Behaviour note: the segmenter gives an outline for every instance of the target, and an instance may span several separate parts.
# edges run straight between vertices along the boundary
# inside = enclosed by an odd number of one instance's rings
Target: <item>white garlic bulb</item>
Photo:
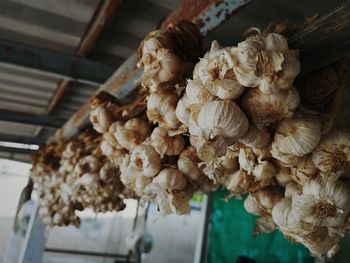
[[[294,110],[298,107],[300,100],[298,92],[293,86],[289,90],[282,90],[275,93],[267,95],[263,93],[257,89],[248,89],[244,94],[240,105],[250,118],[253,122],[257,128],[261,129],[264,127],[281,120],[284,118],[288,118],[292,116]]]
[[[223,100],[233,100],[239,97],[244,91],[244,87],[237,81],[233,68],[233,61],[229,53],[229,48],[220,49],[219,44],[213,40],[211,49],[198,63],[195,68],[194,74],[194,79],[199,79],[208,90],[212,94]]]
[[[97,132],[102,133],[107,132],[110,125],[114,120],[114,116],[112,112],[104,105],[101,105],[96,108],[91,110],[90,115],[90,122],[92,123],[93,127]]]
[[[202,83],[200,80],[187,80],[186,93],[190,105],[195,104],[204,104],[214,100],[215,98],[206,88]]]
[[[147,102],[147,116],[150,121],[154,123],[158,123],[160,127],[161,126],[171,129],[175,129],[179,127],[180,123],[176,116],[176,109],[178,101],[178,97],[175,95],[170,95],[159,93],[153,93],[149,95]]]
[[[152,183],[154,185],[159,189],[163,191],[167,190],[169,191],[178,190],[182,190],[186,188],[187,182],[186,178],[179,170],[172,168],[163,168],[159,173],[153,180]]]
[[[123,124],[122,122],[117,122],[116,124],[117,126],[114,135],[120,145],[124,147],[126,149],[130,151],[131,150],[138,145],[142,143],[145,139],[147,137],[150,135],[150,126],[148,122],[147,121],[140,118],[134,118],[129,120]]]
[[[258,129],[253,125],[251,123],[247,132],[240,140],[241,142],[247,146],[254,148],[261,148],[265,146],[269,143],[270,139],[270,134],[267,130],[266,128]]]
[[[300,185],[293,181],[292,181],[288,183],[285,188],[285,196],[287,197],[291,197],[296,194],[298,195],[302,194],[302,187]]]
[[[309,117],[305,115],[301,115],[299,116],[295,116],[291,118],[282,120],[279,124],[272,143],[272,147],[276,147],[278,151],[283,153],[290,154],[297,156],[302,156],[307,154],[311,152],[316,147],[320,140],[321,136],[321,122],[314,118]]]
[[[197,154],[196,150],[193,146],[189,146],[189,147],[184,150],[183,150],[178,159],[177,164],[179,171],[190,179],[194,181],[198,180],[203,174],[202,170],[198,167],[199,160]]]
[[[302,195],[292,195],[292,207],[296,218],[314,226],[318,226],[339,227],[343,225],[350,210],[350,191],[347,185],[336,179],[336,176],[332,176],[328,179],[324,180],[320,177],[316,179],[310,180],[303,185]]]
[[[139,173],[146,177],[152,177],[154,176],[160,171],[161,167],[161,162],[160,157],[153,147],[152,146],[145,143],[142,144],[134,148],[135,149],[131,152],[130,159],[129,167],[133,166],[137,168],[138,173]]]
[[[184,148],[184,144],[185,144],[184,140],[181,135],[177,135],[171,136],[168,135],[168,131],[163,127],[158,127],[153,130],[153,131],[151,135],[151,144],[159,155],[162,157],[165,155],[170,156],[179,155],[182,151]]]
[[[284,36],[274,33],[252,36],[238,44],[237,48],[232,48],[231,55],[235,64],[234,70],[238,80],[243,86],[252,87],[258,87],[264,94],[271,94],[279,90],[288,89],[292,86],[295,77],[299,74],[300,68],[297,51],[289,50]]]
[[[240,109],[234,102],[230,101],[213,101],[204,105],[201,110],[199,114],[198,121],[198,125],[201,129],[206,138],[211,139],[217,136],[221,136],[227,138],[233,139],[233,140],[241,138],[247,131],[249,126],[248,120],[244,113]]]
[[[342,130],[335,130],[323,137],[317,148],[313,151],[312,155],[312,159],[315,164],[321,171],[324,175],[328,175],[334,172],[343,171],[348,172],[350,167],[350,133],[346,131]]]
[[[283,198],[283,194],[276,189],[272,188],[265,188],[267,189],[260,190],[253,193],[249,194],[244,202],[244,206],[247,211],[255,215],[259,215],[265,217],[270,217],[274,206],[277,203]]]

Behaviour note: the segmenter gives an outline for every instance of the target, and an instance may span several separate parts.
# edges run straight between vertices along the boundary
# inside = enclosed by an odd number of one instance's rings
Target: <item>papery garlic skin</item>
[[[349,171],[350,161],[350,133],[346,131],[342,130],[336,131],[335,130],[323,137],[317,148],[313,151],[312,156],[312,160],[319,170],[320,169],[324,175],[329,175],[332,173],[340,171]]]
[[[196,150],[193,146],[189,146],[189,147],[184,150],[183,150],[178,159],[177,164],[179,171],[181,172],[190,179],[194,181],[198,180],[203,174],[202,170],[198,167],[199,160],[197,154]]]
[[[282,120],[279,124],[272,143],[272,147],[276,147],[278,151],[287,154],[291,154],[297,156],[302,156],[307,154],[311,152],[316,147],[320,140],[321,136],[321,122],[316,119],[301,115],[302,116],[295,116],[291,118]]]
[[[229,53],[229,48],[220,48],[219,44],[213,40],[211,49],[197,64],[195,68],[193,76],[195,80],[197,79],[201,81],[205,87],[212,94],[223,100],[234,100],[238,98],[244,92],[244,88],[237,80],[233,68],[233,62],[231,57]]]
[[[314,226],[338,227],[343,225],[350,210],[350,190],[347,185],[340,181],[335,179],[335,177],[324,180],[320,177],[309,181],[303,185],[303,190],[301,195],[292,195],[292,207],[296,218]]]
[[[114,135],[120,145],[124,147],[126,149],[130,151],[131,150],[138,145],[142,143],[145,139],[147,137],[150,135],[150,126],[148,122],[147,121],[140,118],[134,118],[129,120],[123,124],[122,122],[117,122],[116,124],[117,126]]]
[[[151,135],[151,144],[159,155],[162,157],[165,155],[169,156],[173,156],[178,155],[181,153],[184,148],[184,144],[185,144],[184,140],[181,135],[170,136],[168,135],[168,131],[163,127],[158,127],[153,130],[153,131]]]
[[[248,120],[244,113],[240,109],[237,104],[231,101],[213,101],[204,105],[201,110],[199,114],[198,121],[198,125],[201,129],[206,138],[213,138],[217,136],[221,136],[232,139],[238,139],[242,137],[248,130],[249,125]]]
[[[187,98],[188,96],[188,101],[190,105],[195,104],[205,104],[209,102],[214,100],[215,98],[206,88],[202,83],[200,80],[189,80],[191,79],[187,80],[186,93]]]
[[[190,104],[188,98],[186,94],[184,94],[184,95],[178,102],[176,107],[176,111],[175,111],[177,119],[186,126],[188,127],[189,126],[190,112]]]
[[[186,188],[187,182],[186,177],[179,171],[173,168],[163,168],[159,173],[153,180],[152,183],[154,185],[160,190],[164,191],[166,190],[170,191],[177,190],[182,190]]]
[[[131,153],[129,167],[134,166],[138,168],[138,170],[143,176],[148,177],[152,177],[154,176],[160,171],[161,167],[161,162],[160,157],[153,147],[150,145],[144,143],[136,147]]]
[[[249,125],[249,128],[247,132],[240,140],[241,142],[247,146],[254,148],[261,148],[265,146],[269,143],[270,139],[270,134],[267,130],[266,128],[258,129],[253,125]]]
[[[247,211],[255,215],[259,215],[265,217],[270,217],[274,206],[277,203],[283,198],[283,194],[275,189],[273,188],[265,188],[267,189],[260,190],[254,193],[249,194],[248,196],[244,202],[244,206]]]
[[[290,50],[286,46],[286,39],[281,35],[274,33],[269,33],[249,37],[245,41],[238,43],[237,48],[231,48],[231,55],[235,64],[234,70],[239,83],[247,87],[258,87],[264,94],[271,94],[279,90],[289,89],[291,87],[295,77],[299,74],[300,68],[297,51]]]
[[[101,105],[96,108],[91,110],[90,115],[90,122],[92,123],[93,127],[97,132],[102,133],[106,132],[114,120],[114,116],[112,112],[105,106]]]
[[[284,118],[288,118],[292,116],[294,111],[298,106],[300,102],[300,98],[297,90],[292,86],[289,90],[282,90],[268,95],[264,94],[257,89],[248,89],[244,94],[240,105],[244,111],[250,118],[253,122],[257,128],[261,129],[264,127],[274,123],[283,119]]]
[[[160,127],[161,126],[171,129],[175,129],[179,127],[180,123],[176,116],[176,109],[178,101],[178,97],[175,95],[170,95],[159,93],[153,93],[149,95],[147,102],[147,116],[150,121],[154,123],[158,123]]]

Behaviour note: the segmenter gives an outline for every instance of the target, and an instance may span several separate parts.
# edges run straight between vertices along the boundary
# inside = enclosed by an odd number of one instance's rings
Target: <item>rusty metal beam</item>
[[[101,4],[96,13],[93,17],[91,22],[76,51],[75,54],[79,56],[85,57],[89,53],[93,47],[103,29],[107,22],[114,12],[119,5],[120,4],[120,0],[102,0]],[[65,79],[62,79],[55,90],[53,95],[49,103],[48,108],[48,113],[50,114],[56,106],[63,96],[66,90],[68,89],[70,81]]]
[[[238,10],[252,1],[253,0],[223,0],[219,1],[207,0],[204,1],[200,0],[183,0],[177,9],[172,12],[165,20],[160,27],[165,27],[170,22],[186,19],[195,22],[198,26],[203,36],[218,26],[226,20]],[[97,92],[104,90],[113,94],[120,98],[125,96],[138,86],[137,85],[136,81],[142,72],[136,67],[137,59],[136,51],[124,62],[105,84],[100,87]],[[71,137],[77,134],[81,128],[85,127],[88,122],[89,112],[89,103],[87,102],[70,118],[60,130],[58,130],[55,137],[58,139]]]

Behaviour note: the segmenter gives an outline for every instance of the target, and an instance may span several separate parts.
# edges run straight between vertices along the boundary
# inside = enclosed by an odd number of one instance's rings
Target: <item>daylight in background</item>
[[[22,190],[27,184],[31,166],[31,164],[24,163],[10,160],[0,159],[0,230],[1,228],[0,237],[0,262],[4,255],[7,246],[7,242],[11,236],[14,217],[16,212],[17,207],[20,194]]]

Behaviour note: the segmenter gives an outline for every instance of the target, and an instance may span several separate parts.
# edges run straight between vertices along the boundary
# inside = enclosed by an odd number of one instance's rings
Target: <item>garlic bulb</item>
[[[190,110],[190,106],[188,98],[186,94],[184,94],[184,95],[178,102],[176,107],[176,111],[175,111],[177,119],[186,126],[188,127],[189,126]]]
[[[239,170],[231,174],[227,174],[222,182],[222,183],[227,190],[234,196],[238,198],[240,198],[242,194],[247,193],[249,188],[254,181],[253,177],[249,175],[243,170]]]
[[[264,127],[281,120],[284,118],[288,118],[292,116],[294,110],[298,107],[300,100],[299,95],[297,91],[293,86],[289,90],[282,90],[268,95],[264,94],[257,89],[248,89],[244,94],[240,105],[244,111],[250,118],[257,128],[261,129]]]
[[[133,167],[137,168],[137,172],[141,174],[146,177],[152,177],[154,176],[160,171],[161,167],[161,162],[160,157],[153,147],[152,146],[145,143],[142,144],[134,148],[135,149],[131,152],[130,159],[129,167]]]
[[[114,116],[112,112],[105,106],[101,105],[96,108],[90,111],[90,122],[92,123],[93,127],[97,132],[102,133],[107,132],[110,125],[114,120]]]
[[[233,100],[239,97],[244,91],[244,87],[237,81],[233,68],[233,62],[231,57],[229,53],[229,49],[225,48],[221,49],[219,45],[215,40],[212,43],[211,49],[198,63],[195,68],[194,74],[194,79],[199,79],[208,90],[212,94],[223,100]]]
[[[321,136],[321,123],[319,120],[303,115],[299,116],[295,116],[289,119],[282,120],[279,124],[272,143],[272,147],[276,147],[277,150],[283,153],[290,154],[297,156],[302,156],[309,153],[316,147],[320,140]]]
[[[142,86],[150,88],[151,92],[156,92],[161,90],[160,87],[168,82],[172,81],[175,78],[180,74],[184,66],[181,60],[174,54],[167,49],[163,48],[159,48],[156,52],[155,56],[148,56],[148,61],[144,61],[144,71],[141,80]]]
[[[191,79],[187,80],[186,93],[190,105],[195,104],[205,104],[209,102],[214,100],[215,98],[206,88],[202,83],[200,80],[189,80]]]
[[[123,124],[122,122],[118,122],[116,123],[117,127],[116,127],[114,135],[117,140],[119,144],[129,151],[144,141],[146,137],[150,135],[150,126],[148,122],[147,121],[140,118],[134,118],[129,120]]]
[[[260,190],[250,194],[248,196],[244,202],[244,206],[247,211],[255,215],[259,215],[265,217],[270,217],[272,212],[272,209],[276,203],[277,203],[283,198],[283,194],[278,191],[277,189],[271,188],[265,188],[267,189]]]
[[[163,127],[158,127],[153,130],[153,131],[151,135],[151,144],[159,155],[162,157],[165,155],[170,156],[179,155],[182,151],[184,148],[184,144],[185,144],[184,140],[181,135],[170,136],[168,135],[168,131]]]
[[[350,133],[346,131],[342,130],[334,130],[323,138],[317,148],[313,151],[312,155],[312,159],[315,164],[321,171],[324,175],[328,175],[334,172],[343,171],[341,170],[349,171],[350,159]]]
[[[326,180],[320,178],[310,180],[303,185],[302,195],[293,195],[292,200],[292,207],[296,218],[314,226],[319,226],[338,227],[343,225],[350,210],[350,191],[347,185],[340,181],[334,176]]]
[[[178,159],[177,164],[179,171],[190,179],[194,181],[198,180],[203,174],[202,170],[198,167],[199,160],[197,154],[195,147],[189,146],[189,147],[184,150],[183,150]]]
[[[159,173],[153,180],[152,183],[153,185],[157,186],[157,188],[164,191],[169,190],[167,191],[180,190],[184,190],[187,184],[187,181],[185,176],[179,171],[173,168],[163,168]]]
[[[304,157],[300,159],[296,165],[292,169],[292,177],[294,181],[301,185],[304,185],[309,179],[314,177],[319,171],[315,165],[309,155]]]
[[[244,113],[240,109],[234,102],[230,101],[213,101],[204,105],[201,110],[199,114],[198,121],[198,125],[201,129],[206,138],[211,139],[217,136],[221,136],[233,140],[241,138],[247,131],[249,126],[248,120]]]
[[[175,129],[179,127],[180,123],[176,116],[176,112],[175,114],[178,98],[176,95],[170,95],[159,93],[153,93],[149,95],[147,102],[147,116],[150,121],[157,124],[158,122],[159,126],[163,126],[170,129]]]
[[[247,132],[240,140],[241,142],[247,146],[254,148],[261,148],[265,146],[269,143],[270,139],[270,134],[267,130],[266,128],[258,129],[253,125],[249,125],[249,128]]]
[[[237,48],[232,48],[231,55],[235,64],[234,71],[239,82],[241,85],[249,87],[258,87],[264,94],[271,94],[279,90],[289,89],[292,85],[295,77],[299,74],[300,68],[297,51],[288,50],[288,46],[286,46],[286,39],[281,35],[275,33],[264,35],[263,34],[250,37],[238,44]]]

